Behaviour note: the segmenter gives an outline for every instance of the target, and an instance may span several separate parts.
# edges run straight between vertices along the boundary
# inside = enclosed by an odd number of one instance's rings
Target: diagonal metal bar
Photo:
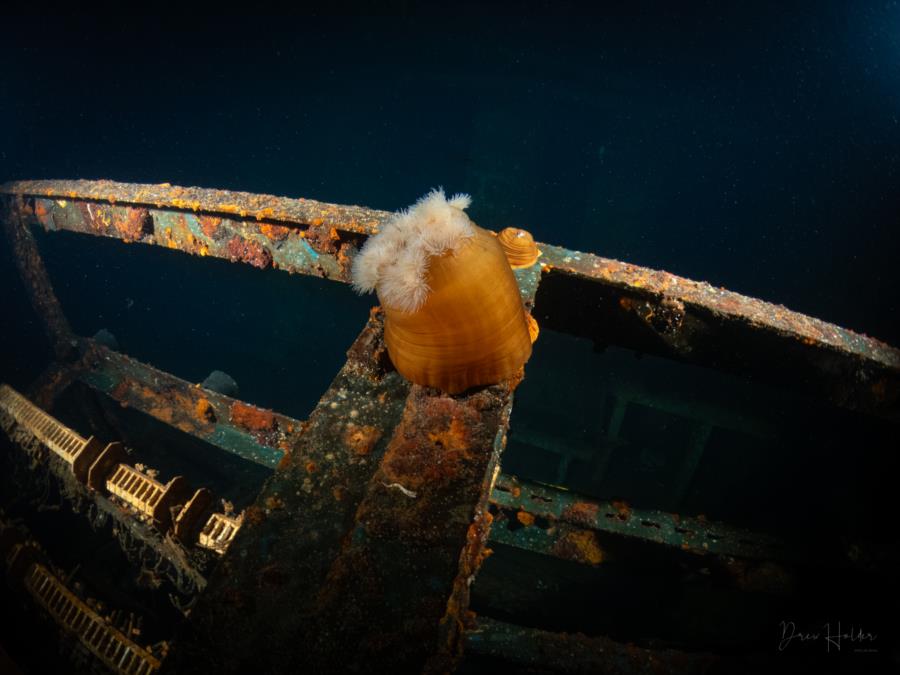
[[[53,290],[45,267],[39,253],[37,245],[22,216],[22,212],[25,207],[22,198],[0,200],[0,222],[11,248],[15,262],[32,306],[53,349],[54,353],[59,360],[68,358],[75,352],[74,335]]]
[[[303,422],[200,387],[108,348],[90,339],[82,339],[83,355],[69,369],[50,378],[50,383],[64,383],[76,378],[92,388],[107,395],[122,405],[141,411],[167,424],[221,449],[273,469],[304,431]],[[38,398],[45,400],[53,396],[48,393]]]
[[[490,517],[486,512],[488,494],[497,471],[511,404],[512,383],[490,387],[469,395],[451,397],[404,382],[385,359],[380,311],[374,310],[370,322],[348,354],[348,360],[311,416],[306,431],[246,513],[245,523],[198,604],[172,661],[173,672],[213,669],[219,672],[286,672],[306,668],[318,673],[350,668],[389,672],[447,671],[458,660],[470,581],[480,563]]]

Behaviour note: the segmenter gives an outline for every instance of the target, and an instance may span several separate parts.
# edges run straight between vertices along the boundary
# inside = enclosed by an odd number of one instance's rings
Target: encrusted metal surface
[[[131,205],[152,206],[161,209],[178,209],[201,213],[225,214],[262,221],[278,221],[286,224],[324,226],[366,234],[374,233],[393,214],[364,207],[331,204],[309,199],[281,197],[234,191],[174,186],[170,184],[143,184],[123,183],[105,180],[23,180],[0,185],[0,193],[37,197],[47,197],[57,200],[81,200]]]
[[[600,345],[615,344],[684,361],[740,373],[844,407],[900,421],[900,351],[880,341],[780,306],[665,272],[552,246],[541,245],[544,276],[538,291],[535,316],[541,326],[591,338]]]
[[[575,493],[501,475],[498,479],[491,497],[491,504],[501,511],[492,530],[491,540],[587,564],[600,564],[604,557],[598,533],[617,535],[663,545],[694,553],[738,557],[757,560],[805,561],[809,558],[804,552],[772,536],[753,532],[700,518],[685,517],[656,510],[634,509],[623,501],[598,501],[585,498]],[[516,525],[512,529],[505,527],[510,521]]]
[[[779,306],[664,272],[540,243],[541,257],[534,267],[516,271],[519,281],[540,289],[537,320],[544,327],[587,336],[601,344],[611,343],[749,375],[793,389],[798,389],[832,404],[900,420],[900,352],[883,342]],[[35,222],[50,230],[61,229],[157,245],[197,255],[210,255],[263,268],[271,267],[348,282],[353,257],[366,236],[375,233],[392,214],[367,208],[227,191],[160,185],[125,184],[108,181],[21,181],[0,186],[0,201],[13,225]],[[55,336],[66,333],[58,321],[52,321]],[[66,340],[55,340],[59,348],[65,348]]]
[[[122,405],[138,410],[224,450],[267,467],[275,467],[288,449],[303,432],[304,423],[284,415],[260,408],[203,388],[107,348],[91,340],[81,340],[85,353],[72,367],[67,379],[73,376],[93,388],[108,395]]]
[[[47,272],[32,234],[24,224],[25,218],[23,214],[24,204],[20,198],[12,197],[0,200],[0,224],[10,245],[14,260],[34,311],[58,359],[67,359],[74,351],[74,335],[50,283]]]
[[[469,396],[452,397],[411,385],[385,367],[381,317],[377,310],[350,351],[348,361],[311,416],[307,429],[246,513],[243,526],[193,613],[187,633],[180,638],[173,667],[187,671],[207,667],[223,672],[287,672],[305,667],[315,672],[354,669],[385,672],[447,671],[459,656],[461,630],[466,618],[468,584],[480,560],[486,532],[486,502],[496,470],[508,420],[512,383],[490,387]]]

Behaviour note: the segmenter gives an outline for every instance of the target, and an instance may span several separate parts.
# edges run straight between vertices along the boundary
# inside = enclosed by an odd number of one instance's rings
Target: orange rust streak
[[[527,511],[519,510],[516,515],[518,522],[527,527],[532,526],[535,521],[535,516]]]
[[[275,416],[271,411],[263,410],[241,402],[236,401],[232,405],[230,413],[231,422],[235,425],[251,431],[263,431],[275,429],[276,423]]]

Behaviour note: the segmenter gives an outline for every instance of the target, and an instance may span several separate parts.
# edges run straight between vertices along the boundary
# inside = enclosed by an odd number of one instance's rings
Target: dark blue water
[[[382,15],[356,20],[339,17],[193,20],[135,19],[134,24],[46,18],[1,47],[0,178],[100,178],[229,188],[394,209],[408,204],[434,185],[474,194],[474,220],[490,227],[525,225],[541,240],[659,268],[764,298],[897,343],[900,295],[893,264],[898,251],[900,124],[900,7],[894,2],[820,2],[806,7],[702,4],[687,12],[651,6],[608,8],[585,17],[567,3],[446,7],[418,10],[396,2]]]

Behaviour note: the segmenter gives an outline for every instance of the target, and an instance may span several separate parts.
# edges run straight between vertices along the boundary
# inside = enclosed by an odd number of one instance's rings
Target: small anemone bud
[[[435,387],[450,393],[458,393],[475,386],[494,384],[513,377],[530,357],[532,341],[518,286],[499,240],[473,223],[464,212],[471,200],[464,194],[447,199],[442,190],[433,190],[407,210],[398,212],[379,233],[368,240],[354,262],[352,273],[354,287],[361,292],[376,291],[385,313],[384,340],[392,361],[400,374],[416,384]]]
[[[509,227],[501,231],[497,236],[498,240],[503,248],[511,267],[516,269],[529,267],[535,263],[541,254],[531,234],[524,229]]]

